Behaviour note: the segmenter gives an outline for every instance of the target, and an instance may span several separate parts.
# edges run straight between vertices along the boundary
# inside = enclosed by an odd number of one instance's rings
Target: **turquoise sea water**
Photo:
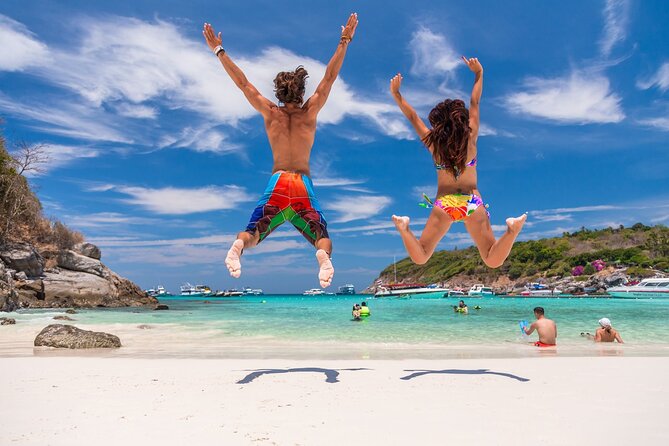
[[[592,354],[593,343],[580,336],[581,332],[594,332],[599,318],[608,317],[624,338],[626,351],[638,353],[653,348],[653,354],[669,354],[669,300],[628,300],[601,298],[543,298],[495,297],[465,300],[470,308],[470,315],[455,314],[452,308],[460,299],[423,297],[374,299],[369,296],[334,296],[269,295],[237,298],[169,298],[160,300],[171,308],[167,312],[135,308],[82,310],[72,316],[80,328],[103,328],[124,336],[124,344],[140,350],[168,352],[175,351],[207,354],[230,353],[265,356],[280,350],[319,352],[330,348],[343,354],[349,350],[364,356],[365,352],[395,351],[404,353],[423,351],[417,356],[429,356],[430,352],[459,351],[464,346],[473,346],[479,349],[491,348],[521,355],[529,341],[521,336],[517,321],[533,319],[532,308],[543,305],[547,316],[558,323],[559,346],[573,354]],[[17,326],[33,327],[33,333],[63,310],[26,310],[16,314]],[[351,305],[366,299],[373,315],[362,322],[351,321]],[[149,324],[151,329],[141,330],[136,327],[141,324]],[[482,310],[473,310],[474,305],[480,305]],[[0,353],[4,345],[0,339]]]

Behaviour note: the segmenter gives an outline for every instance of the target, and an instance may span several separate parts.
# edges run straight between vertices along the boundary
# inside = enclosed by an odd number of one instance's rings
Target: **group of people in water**
[[[521,330],[525,335],[530,336],[536,331],[538,335],[538,340],[532,344],[538,347],[555,347],[557,344],[558,331],[556,322],[545,317],[545,311],[543,307],[535,307],[533,311],[536,320],[530,325],[521,320]],[[608,343],[613,342],[623,343],[620,333],[612,327],[611,321],[607,318],[602,318],[598,321],[599,325],[594,335],[587,333],[581,333],[581,336],[586,337],[596,342]],[[361,321],[372,314],[365,301],[360,304],[354,304],[352,308],[352,321]],[[455,313],[468,314],[468,307],[463,300],[460,300],[457,306],[453,306]],[[480,310],[481,306],[475,305],[474,310]]]
[[[225,264],[231,276],[238,278],[241,274],[241,257],[244,250],[255,246],[286,221],[290,221],[315,248],[319,267],[318,278],[322,288],[329,286],[333,281],[332,245],[327,228],[327,223],[315,194],[310,174],[310,153],[314,143],[318,115],[325,104],[341,68],[348,48],[354,38],[358,22],[358,14],[352,13],[342,28],[338,44],[321,80],[312,96],[304,100],[307,71],[302,65],[291,71],[278,72],[274,80],[274,91],[278,104],[263,96],[233,61],[223,46],[221,32],[217,34],[209,23],[204,23],[203,34],[207,44],[231,79],[244,95],[252,107],[262,115],[273,158],[272,175],[264,193],[258,202],[244,231],[238,234],[227,254]],[[527,214],[506,220],[506,231],[498,240],[494,236],[487,207],[477,185],[477,140],[480,128],[479,109],[483,84],[483,67],[477,58],[461,58],[475,78],[468,109],[463,99],[446,99],[435,105],[428,115],[429,126],[401,94],[402,75],[398,73],[390,81],[390,94],[431,156],[437,178],[437,192],[434,199],[426,197],[426,207],[433,208],[419,239],[409,229],[410,218],[406,216],[391,216],[412,261],[419,264],[427,262],[454,222],[463,222],[486,265],[495,269],[503,264],[527,218]]]
[[[527,327],[521,323],[521,328],[524,333],[529,336],[536,330],[539,339],[533,344],[538,347],[553,347],[557,345],[557,338],[558,334],[556,322],[545,317],[545,311],[543,307],[534,308],[535,321]],[[623,343],[622,338],[617,330],[612,327],[611,322],[608,318],[601,318],[598,322],[600,326],[592,336],[590,333],[581,333],[581,335],[589,338],[597,342],[614,342]]]

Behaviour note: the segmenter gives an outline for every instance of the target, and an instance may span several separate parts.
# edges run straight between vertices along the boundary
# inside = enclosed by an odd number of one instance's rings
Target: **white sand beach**
[[[106,358],[98,356],[0,358],[0,380],[3,384],[0,437],[0,445],[214,445],[441,445],[445,444],[494,445],[538,444],[543,445],[630,444],[669,445],[669,433],[665,411],[669,393],[669,357],[554,357],[550,355],[541,358],[434,360],[283,360]]]

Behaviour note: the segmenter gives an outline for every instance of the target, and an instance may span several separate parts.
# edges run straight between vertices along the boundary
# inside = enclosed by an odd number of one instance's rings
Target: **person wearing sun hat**
[[[601,318],[598,322],[600,326],[596,331],[594,338],[594,342],[612,342],[616,341],[619,343],[624,343],[620,335],[617,330],[612,327],[611,322],[608,318]]]

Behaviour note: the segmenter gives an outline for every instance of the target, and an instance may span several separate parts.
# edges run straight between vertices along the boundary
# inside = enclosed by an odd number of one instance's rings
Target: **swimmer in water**
[[[462,221],[475,244],[484,263],[491,268],[499,268],[508,256],[515,241],[527,218],[527,214],[506,220],[507,231],[496,241],[487,210],[477,184],[477,140],[479,132],[479,105],[482,93],[483,69],[477,58],[468,59],[463,56],[464,63],[476,75],[468,109],[463,101],[458,99],[447,99],[435,106],[429,114],[430,128],[426,125],[413,108],[400,93],[402,75],[398,74],[390,80],[390,90],[399,107],[431,154],[437,174],[437,197],[433,202],[427,198],[427,206],[433,208],[419,240],[409,229],[410,217],[393,215],[393,220],[408,253],[415,264],[424,264],[429,260],[439,242],[449,230],[454,222]]]
[[[624,343],[618,331],[612,327],[611,322],[608,318],[603,318],[598,321],[600,327],[596,331],[595,335],[588,333],[581,333],[581,336],[584,336],[594,341],[594,342],[611,343],[613,342]]]
[[[528,327],[524,327],[523,330],[526,335],[531,335],[536,330],[539,336],[539,340],[533,344],[538,347],[552,347],[556,345],[557,331],[557,324],[552,320],[548,319],[544,316],[545,310],[541,307],[534,308],[534,313],[536,320]]]

